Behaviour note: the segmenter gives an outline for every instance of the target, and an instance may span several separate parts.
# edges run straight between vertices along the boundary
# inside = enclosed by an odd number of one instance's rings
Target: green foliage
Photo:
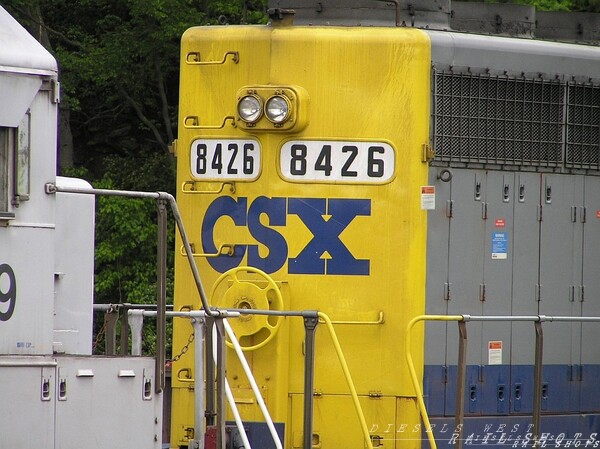
[[[600,12],[600,0],[459,0],[462,1],[466,1],[492,3],[510,3],[535,6],[537,10],[546,11],[556,11],[573,12],[577,11],[588,12]]]
[[[546,11],[570,11],[573,7],[573,0],[515,0],[514,3],[530,5],[535,6],[537,10]]]
[[[260,23],[265,21],[266,0],[232,0],[228,1],[190,0],[4,0],[2,5],[54,54],[59,63],[62,94],[61,109],[68,112],[70,132],[73,137],[74,162],[78,168],[63,167],[63,174],[85,178],[98,188],[175,192],[175,162],[166,149],[176,135],[179,73],[179,46],[181,35],[190,26],[224,23]],[[95,303],[132,303],[153,304],[156,300],[156,258],[157,226],[155,201],[100,196],[97,200],[96,232]],[[172,303],[174,228],[170,225],[169,238],[167,296]],[[155,344],[153,325],[145,328],[144,351],[151,353]]]
[[[152,200],[106,196],[102,196],[97,199],[95,302],[100,303],[118,303],[151,304],[156,303],[157,281],[157,235],[158,231],[156,202]],[[100,180],[94,183],[94,187],[109,189],[153,191],[162,190],[161,186],[174,186],[174,161],[166,155],[156,154],[141,158],[133,158],[112,156],[105,159],[105,174]],[[171,219],[168,233],[167,288],[167,303],[173,303],[173,268],[174,228]],[[146,324],[144,331],[144,350],[152,353],[155,343],[154,325]]]

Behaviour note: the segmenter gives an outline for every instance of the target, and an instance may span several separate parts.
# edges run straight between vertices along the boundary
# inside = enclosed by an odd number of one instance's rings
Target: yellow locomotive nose
[[[427,212],[421,209],[421,187],[427,184],[427,163],[423,161],[423,146],[429,141],[430,54],[428,37],[423,31],[411,29],[243,26],[188,29],[182,41],[182,55],[202,54],[202,61],[182,61],[178,147],[178,203],[184,220],[195,231],[195,257],[205,285],[221,284],[225,292],[214,297],[211,306],[244,310],[245,316],[233,324],[273,420],[285,428],[285,448],[297,448],[311,438],[324,449],[364,447],[371,439],[363,429],[396,427],[419,420],[404,354],[404,331],[411,317],[424,313],[426,224]],[[302,312],[318,311],[330,317],[355,385],[353,395],[327,328],[317,332],[314,353],[314,431],[304,436],[304,365],[309,353]],[[227,378],[243,421],[264,421],[256,398],[251,397],[250,384],[233,349],[227,351]],[[193,403],[187,380],[173,379],[173,445],[188,444],[182,429],[193,426]],[[176,260],[175,309],[190,303],[190,274],[184,258]],[[189,339],[190,329],[175,323],[173,347],[182,347]],[[179,359],[172,371],[194,370],[190,353]],[[253,267],[267,273],[276,287],[268,288],[265,280],[241,267]],[[416,332],[412,341],[412,351],[421,359],[422,333]],[[276,320],[253,312],[294,312]],[[363,409],[366,425],[360,425],[356,405]],[[221,276],[235,271],[238,280]]]

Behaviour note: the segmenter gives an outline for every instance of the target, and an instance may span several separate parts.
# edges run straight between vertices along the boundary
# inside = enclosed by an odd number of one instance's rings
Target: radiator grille
[[[566,155],[566,166],[575,168],[600,169],[600,86],[588,84],[570,84],[568,94],[568,109]]]
[[[486,163],[508,165],[560,166],[563,162],[563,142],[565,85],[557,81],[464,73],[434,72],[434,146],[437,161]]]

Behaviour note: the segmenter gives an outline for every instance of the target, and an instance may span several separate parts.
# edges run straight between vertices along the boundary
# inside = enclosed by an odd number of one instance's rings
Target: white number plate
[[[192,176],[197,179],[230,179],[253,180],[259,176],[261,161],[261,149],[258,141],[249,139],[199,139],[193,141],[191,145],[191,168]]]
[[[381,142],[322,141],[289,141],[282,146],[280,154],[280,169],[282,176],[286,179],[294,181],[310,181],[360,183],[385,183],[393,177],[395,168],[395,153],[390,144]]]

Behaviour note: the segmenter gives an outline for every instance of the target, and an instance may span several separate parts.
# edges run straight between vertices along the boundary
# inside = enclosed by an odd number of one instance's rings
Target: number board
[[[221,179],[254,180],[259,176],[261,161],[261,149],[258,141],[249,139],[197,139],[191,143],[191,172],[193,177],[199,179]]]
[[[392,179],[395,169],[395,152],[390,144],[382,142],[321,141],[289,141],[282,146],[280,154],[280,169],[282,176],[286,179],[294,181],[314,181],[342,183],[385,183]]]

